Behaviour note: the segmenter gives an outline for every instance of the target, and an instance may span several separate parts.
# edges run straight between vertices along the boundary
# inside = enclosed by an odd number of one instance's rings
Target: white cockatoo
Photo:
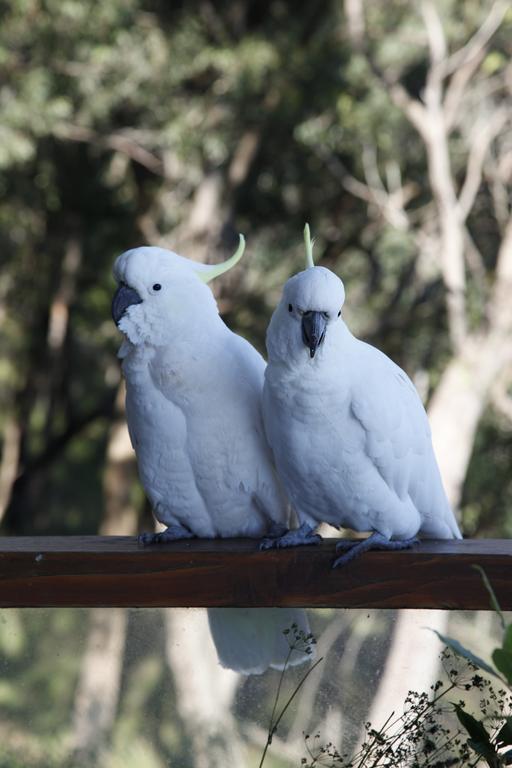
[[[140,478],[158,521],[167,527],[163,532],[141,535],[141,542],[147,544],[193,537],[259,537],[274,530],[286,530],[290,507],[277,477],[263,427],[261,402],[265,362],[247,341],[230,331],[219,316],[217,304],[206,282],[235,265],[244,251],[243,236],[236,254],[222,265],[202,265],[158,247],[140,247],[121,254],[115,262],[114,273],[118,286],[112,302],[112,318],[125,337],[119,353],[126,382],[126,411],[128,428],[137,459]],[[282,666],[290,648],[282,631],[294,623],[307,634],[307,620],[303,611],[283,609],[211,609],[209,613],[211,631],[222,665],[244,673],[260,673],[270,666]],[[290,662],[299,663],[309,657],[294,651]]]
[[[308,225],[305,229],[307,268],[286,282],[281,300],[272,317],[267,334],[268,365],[266,369],[263,399],[264,423],[278,471],[299,519],[300,528],[262,542],[263,548],[313,544],[320,539],[313,531],[320,522],[372,534],[360,542],[340,541],[338,548],[346,551],[335,561],[334,566],[342,565],[368,549],[403,549],[415,543],[417,534],[427,538],[462,538],[444,490],[433,449],[427,415],[413,384],[405,373],[382,352],[354,337],[343,321],[342,315],[345,293],[342,281],[329,269],[314,266]]]

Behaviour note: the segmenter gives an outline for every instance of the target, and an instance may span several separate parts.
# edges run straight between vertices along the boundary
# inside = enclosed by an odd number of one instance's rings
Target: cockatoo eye
[[[289,304],[288,307],[288,311],[291,313],[293,311],[293,307],[292,304]]]
[[[341,309],[340,309],[337,315],[338,319],[341,315]]]
[[[152,287],[153,290],[156,291],[160,291],[162,287],[161,284],[157,283],[155,283]]]

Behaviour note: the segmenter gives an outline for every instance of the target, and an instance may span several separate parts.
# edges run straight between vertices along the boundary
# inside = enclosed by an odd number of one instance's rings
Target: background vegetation
[[[301,231],[308,220],[316,237],[316,261],[337,271],[347,287],[346,320],[357,334],[383,349],[412,376],[427,404],[446,486],[469,536],[508,536],[512,531],[512,406],[509,394],[512,377],[512,226],[510,217],[512,173],[512,16],[507,2],[468,0],[292,3],[284,0],[213,2],[141,0],[18,0],[0,3],[0,433],[0,521],[4,534],[132,533],[153,525],[137,477],[124,425],[122,388],[116,354],[120,338],[110,319],[113,260],[124,249],[147,243],[164,245],[195,259],[217,261],[230,252],[240,230],[247,236],[248,253],[237,272],[217,282],[217,295],[226,322],[264,351],[264,333],[284,280],[303,265]],[[7,613],[0,627],[0,657],[5,674],[0,693],[11,767],[17,749],[25,750],[20,765],[60,765],[69,752],[45,753],[43,734],[68,734],[74,749],[73,765],[98,759],[104,744],[114,744],[105,766],[128,765],[132,730],[138,730],[143,689],[157,708],[177,691],[177,723],[183,716],[177,662],[168,647],[167,663],[148,641],[147,654],[135,664],[130,652],[136,637],[172,635],[174,618],[152,615],[145,631],[123,612],[109,613],[57,612],[37,614]],[[174,726],[163,726],[132,756],[135,765],[215,765],[207,747]],[[352,620],[340,618],[332,643],[358,643]],[[255,682],[231,688],[223,712]],[[104,662],[103,689],[92,683],[90,670]],[[376,638],[389,632],[389,622],[378,619],[372,626]],[[215,726],[236,741],[237,724]],[[28,699],[38,702],[38,711],[26,722]],[[29,732],[40,734],[33,756],[28,747]],[[50,662],[44,644],[62,649]],[[329,615],[321,616],[317,630],[327,632]]]

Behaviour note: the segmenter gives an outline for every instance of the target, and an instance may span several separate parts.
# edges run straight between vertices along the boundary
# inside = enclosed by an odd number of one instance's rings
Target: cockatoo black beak
[[[322,312],[316,311],[304,312],[302,319],[302,338],[304,343],[309,349],[311,358],[314,358],[317,349],[324,340],[327,325],[327,321]]]
[[[132,305],[142,303],[142,299],[136,290],[121,282],[115,293],[112,302],[112,316],[114,321],[117,325],[128,307]]]

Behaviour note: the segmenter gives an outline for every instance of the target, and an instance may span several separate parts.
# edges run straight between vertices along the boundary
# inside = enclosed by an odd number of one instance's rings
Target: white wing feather
[[[461,538],[458,527],[444,491],[432,445],[430,426],[423,406],[414,386],[406,374],[379,350],[357,340],[359,354],[356,378],[351,405],[352,413],[366,432],[365,453],[399,501],[406,503],[409,498],[420,517],[420,533],[437,538]]]

